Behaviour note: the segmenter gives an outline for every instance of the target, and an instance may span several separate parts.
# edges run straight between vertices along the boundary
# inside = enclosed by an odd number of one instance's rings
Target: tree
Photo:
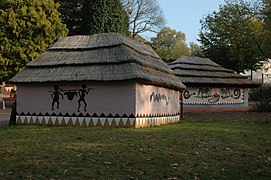
[[[263,4],[264,8],[263,6],[264,23],[264,27],[266,31],[266,35],[267,34],[265,39],[264,40],[264,49],[267,54],[268,58],[271,59],[271,50],[270,52],[271,46],[271,0],[263,0]]]
[[[129,21],[130,29],[132,36],[133,39],[139,34],[146,32],[152,32],[156,33],[162,29],[163,28],[164,28],[166,22],[164,17],[163,12],[156,0],[122,0],[123,4],[129,15]]]
[[[261,9],[254,4],[249,4],[248,2],[232,0],[234,1],[226,1],[225,6],[220,6],[219,11],[208,15],[201,21],[201,29],[199,37],[199,40],[202,46],[204,55],[208,57],[224,67],[234,70],[239,73],[245,70],[258,70],[267,56],[263,48],[263,43],[266,36],[266,32],[263,27]]]
[[[202,56],[203,52],[202,54],[202,50],[201,46],[193,42],[191,42],[189,43],[191,56]]]
[[[69,30],[69,35],[88,35],[102,33],[112,32],[116,32],[120,33],[124,35],[129,35],[129,18],[120,1],[121,0],[91,0],[93,1],[85,0],[61,0],[61,6],[59,10],[62,15],[61,16],[62,21],[66,24]]]
[[[138,36],[137,34],[134,38],[135,41],[141,42],[146,44],[150,44],[150,42],[138,34]]]
[[[82,21],[84,13],[82,11],[83,4],[84,0],[57,0],[55,1],[61,4],[61,5],[58,9],[58,10],[61,14],[60,17],[62,22],[65,23],[69,31],[69,35],[79,35],[82,28]]]
[[[158,34],[157,32],[157,36],[153,38],[151,38],[151,45],[153,48],[162,59],[166,60],[170,60],[179,58],[182,55],[190,55],[190,51],[185,42],[186,38],[185,39],[185,34],[181,32],[177,32],[176,30],[168,28],[163,28]]]
[[[67,34],[67,30],[64,24],[62,24],[59,18],[59,12],[57,11],[58,5],[52,0],[42,1],[44,0],[33,0],[29,1],[17,0],[1,0],[0,5],[0,80],[4,81],[8,80],[21,70],[28,62],[32,60],[40,54],[60,36],[64,36]]]

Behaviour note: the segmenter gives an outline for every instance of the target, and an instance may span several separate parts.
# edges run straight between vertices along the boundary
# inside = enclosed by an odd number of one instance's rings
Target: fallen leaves
[[[68,169],[65,169],[63,173],[64,174],[66,174],[68,171]]]
[[[199,177],[199,173],[197,172],[192,172],[192,174],[191,174],[194,180],[199,180],[200,178]]]
[[[172,163],[174,164],[170,164],[171,167],[175,169],[176,169],[179,164],[177,163]]]
[[[106,165],[110,165],[114,163],[110,161],[109,161],[105,161],[104,164]]]
[[[132,170],[133,173],[140,175],[144,175],[146,173],[142,170]]]
[[[232,149],[227,147],[223,150],[228,151],[232,151]]]

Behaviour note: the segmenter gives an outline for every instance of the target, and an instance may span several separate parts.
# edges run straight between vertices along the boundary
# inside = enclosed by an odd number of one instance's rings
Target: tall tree
[[[123,4],[129,15],[129,19],[130,29],[132,36],[133,39],[139,34],[146,32],[154,32],[156,33],[161,30],[165,26],[166,20],[165,20],[163,12],[158,3],[157,0],[122,0]]]
[[[201,46],[193,42],[190,42],[189,44],[190,48],[191,56],[203,56],[202,53],[203,55],[202,51],[203,51]]]
[[[120,1],[121,0],[65,0],[61,0],[61,6],[59,10],[62,15],[61,16],[62,21],[66,24],[69,30],[69,35],[87,35],[100,33],[113,32],[117,32],[128,36],[129,30],[129,18],[127,13],[124,9]]]
[[[218,11],[208,15],[201,21],[201,28],[199,41],[201,42],[204,55],[225,67],[232,69],[238,72],[242,72],[245,70],[258,70],[267,56],[263,48],[263,43],[266,36],[266,32],[263,27],[261,10],[260,6],[256,6],[256,4],[250,4],[244,1],[228,0],[224,6],[220,6]]]
[[[270,60],[271,58],[271,50],[270,52],[271,46],[271,0],[263,0],[263,4],[264,8],[263,6],[264,23],[264,27],[266,31],[266,37],[264,41],[264,49],[267,54],[267,56],[268,56]]]
[[[168,28],[165,28],[158,32],[156,37],[152,38],[151,39],[151,45],[153,48],[161,58],[167,61],[178,58],[182,55],[190,55],[190,51],[185,42],[186,38],[185,39],[185,34],[181,32],[177,32],[176,30]]]
[[[0,5],[0,81],[6,81],[19,72],[21,68],[25,67],[26,63],[32,60],[41,53],[60,36],[65,36],[67,32],[66,26],[60,22],[59,13],[57,10],[58,6],[53,0],[42,1],[44,0],[29,0],[25,1],[21,0],[1,0]]]

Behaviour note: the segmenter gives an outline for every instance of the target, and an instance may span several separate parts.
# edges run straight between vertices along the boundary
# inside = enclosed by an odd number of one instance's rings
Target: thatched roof
[[[252,87],[258,87],[260,84],[254,82],[248,79],[244,76],[238,74],[231,70],[224,68],[207,58],[195,57],[181,56],[180,58],[168,64],[170,67],[184,84],[187,86],[217,86]]]
[[[56,82],[96,81],[100,82],[113,81],[121,81],[134,80],[139,81],[142,83],[168,87],[179,90],[185,88],[181,81],[175,76],[173,71],[168,67],[152,49],[151,47],[142,43],[134,41],[117,33],[103,33],[89,36],[73,36],[61,38],[54,44],[32,62],[28,63],[26,68],[11,79],[11,82],[16,83],[33,83]]]

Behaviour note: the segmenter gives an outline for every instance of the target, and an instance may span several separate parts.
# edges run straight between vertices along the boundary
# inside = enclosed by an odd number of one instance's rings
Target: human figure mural
[[[63,100],[63,94],[59,92],[59,88],[60,89],[56,84],[54,87],[54,91],[51,95],[51,97],[53,100],[51,108],[51,110],[54,110],[54,106],[56,102],[57,104],[57,109],[59,109],[60,102],[59,101],[60,96],[61,96]]]
[[[89,93],[90,89],[91,88],[86,89],[87,87],[84,83],[82,86],[82,90],[81,88],[78,93],[79,95],[78,106],[78,110],[76,111],[80,112],[81,102],[85,103],[84,104],[84,111],[88,111],[86,110],[87,104],[85,100],[85,95]]]
[[[62,89],[57,85],[54,86],[54,91],[50,91],[48,92],[52,92],[51,97],[53,101],[52,102],[51,110],[55,110],[55,105],[56,103],[56,108],[59,109],[60,103],[60,95],[63,100],[64,98],[64,95],[66,96],[67,96],[67,100],[72,101],[73,101],[74,97],[79,97],[78,102],[77,100],[78,106],[77,111],[80,112],[81,104],[82,102],[84,106],[84,111],[87,111],[87,103],[85,99],[86,95],[88,95],[90,90],[94,89],[92,88],[87,88],[86,84],[82,84],[82,89],[64,90]],[[64,92],[64,94],[63,96],[63,94],[60,92]]]

